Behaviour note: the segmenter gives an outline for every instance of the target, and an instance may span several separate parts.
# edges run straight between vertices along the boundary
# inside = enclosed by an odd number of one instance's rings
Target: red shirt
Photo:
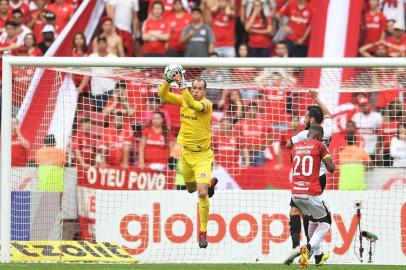
[[[272,134],[272,130],[268,124],[264,120],[258,119],[240,119],[236,125],[235,128],[239,135],[241,147],[250,150],[264,150],[266,142],[266,138]]]
[[[12,11],[9,7],[8,11],[7,16],[6,18],[2,18],[0,15],[0,36],[5,30],[5,25],[7,21],[7,20],[11,20],[12,18]]]
[[[112,125],[105,130],[103,136],[101,144],[99,144],[99,147],[106,147],[108,150],[108,158],[107,162],[111,165],[120,165],[122,162],[122,149],[125,144],[133,145],[134,141],[133,133],[131,127],[125,126],[123,130],[118,130]]]
[[[404,33],[402,37],[400,40],[393,39],[395,38],[393,36],[386,38],[386,41],[387,43],[395,45],[399,47],[403,47],[403,48],[400,52],[400,53],[404,53],[405,52],[406,40],[406,36]],[[388,47],[388,54],[390,55],[394,53],[398,53],[398,50],[394,49],[395,48]]]
[[[367,12],[364,16],[364,20],[363,24],[365,29],[365,35],[364,44],[367,44],[375,42],[380,40],[382,36],[382,33],[384,33],[386,28],[386,19],[383,13],[381,12],[371,13],[373,12]]]
[[[152,85],[148,83],[144,83],[140,81],[140,82],[136,84],[133,82],[127,82],[127,86],[128,100],[130,107],[134,109],[135,111],[135,115],[133,121],[135,123],[142,123],[142,118],[144,113],[147,109],[146,102],[147,104],[147,98],[152,89]]]
[[[157,163],[163,164],[167,164],[169,156],[169,150],[168,141],[169,137],[166,139],[162,132],[157,132],[151,127],[147,127],[142,131],[142,135],[146,140],[146,144],[144,152],[144,161],[146,164]],[[168,136],[170,137],[170,132],[168,132]]]
[[[142,27],[142,33],[155,32],[165,33],[169,31],[169,27],[165,19],[161,18],[156,20],[154,19],[149,18],[144,21],[144,23]],[[147,53],[160,54],[164,55],[166,51],[165,45],[166,41],[144,41],[144,45],[143,49],[144,53]]]
[[[55,24],[56,28],[56,32],[59,34],[63,29],[69,21],[75,10],[73,5],[64,3],[60,4],[55,3],[53,4],[48,5],[48,10],[53,11],[56,17]]]
[[[10,40],[8,38],[1,42],[0,43],[0,48],[4,48],[17,43],[17,35],[14,39]],[[19,49],[18,47],[17,49],[15,49],[11,51],[11,55],[18,55]]]
[[[386,122],[382,123],[378,131],[379,135],[382,136],[383,148],[384,152],[389,152],[391,139],[397,135],[397,126],[399,123],[395,121],[390,121],[392,122]]]
[[[20,55],[21,54],[27,54],[28,56],[39,57],[43,55],[41,50],[40,49],[36,47],[31,51],[29,51],[27,47],[23,46],[18,49]]]
[[[168,48],[175,51],[185,51],[186,45],[181,43],[180,42],[180,38],[183,30],[191,21],[191,16],[188,12],[184,12],[182,17],[178,18],[177,19],[176,14],[171,14],[171,15],[167,17],[167,24],[169,24],[169,29],[170,35],[168,43]]]
[[[45,25],[45,22],[41,17],[36,20],[35,19],[35,24],[33,26],[32,30],[34,34],[37,44],[41,43],[43,41],[42,34],[42,29],[43,29]],[[37,12],[39,11],[35,11],[33,12]]]
[[[83,158],[86,164],[95,165],[96,148],[99,140],[98,136],[92,135],[92,134],[88,132],[78,131],[78,132],[75,137],[73,143],[73,148],[80,151]]]
[[[300,194],[319,195],[323,192],[320,185],[319,176],[320,166],[323,158],[329,154],[329,153],[326,147],[321,141],[315,140],[306,140],[295,144],[292,150],[293,163],[292,182],[292,194]]]
[[[280,11],[280,16],[285,16],[289,18],[289,22],[288,23],[292,30],[291,34],[287,35],[287,38],[292,41],[295,42],[303,37],[307,28],[312,22],[313,12],[313,8],[310,3],[306,3],[303,9],[299,9],[296,1],[293,1],[283,7]],[[308,45],[309,38],[303,43]]]
[[[265,34],[249,33],[249,46],[252,48],[269,48],[271,45],[271,39],[269,34]],[[266,24],[264,24],[261,17],[256,17],[252,26],[252,29],[263,30],[267,28],[267,26],[272,24],[272,22],[268,16],[266,19]]]
[[[227,15],[226,16],[225,11],[218,11],[212,15],[213,17],[212,31],[213,31],[215,38],[214,48],[215,47],[233,47],[235,42],[235,17],[233,16]]]
[[[23,20],[24,24],[26,24],[30,21],[31,17],[30,9],[28,4],[22,1],[20,1],[20,3],[15,6],[9,1],[11,3],[9,3],[11,10],[20,9],[22,11],[23,15]]]
[[[265,109],[265,114],[266,120],[271,122],[272,123],[281,123],[286,122],[287,117],[286,112],[286,96],[287,98],[286,91],[285,91],[281,89],[265,89],[263,95],[264,93]]]
[[[28,161],[28,153],[27,149],[25,149],[22,143],[18,138],[17,134],[12,134],[11,142],[12,146],[11,150],[12,154],[11,166],[26,166],[26,165]]]
[[[213,134],[213,144],[215,155],[215,161],[224,167],[238,166],[239,162],[239,149],[240,149],[238,136],[237,132],[233,131],[227,133],[218,131]]]

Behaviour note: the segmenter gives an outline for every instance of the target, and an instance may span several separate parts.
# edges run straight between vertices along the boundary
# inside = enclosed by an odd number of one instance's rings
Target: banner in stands
[[[97,190],[95,203],[96,215],[96,241],[111,241],[116,242],[132,255],[137,255],[141,262],[238,263],[248,262],[271,263],[282,263],[291,249],[288,220],[290,191],[218,191],[211,200],[208,233],[209,245],[207,249],[200,249],[197,242],[198,222],[197,201],[196,194],[189,194],[183,191],[117,191]],[[330,263],[359,263],[358,220],[354,206],[355,202],[361,202],[361,229],[375,233],[379,238],[373,245],[372,261],[377,264],[406,264],[406,196],[405,192],[387,191],[328,191],[324,194],[332,213],[332,228],[322,245],[322,250],[330,252]],[[369,241],[363,238],[363,259],[365,263],[368,259]]]

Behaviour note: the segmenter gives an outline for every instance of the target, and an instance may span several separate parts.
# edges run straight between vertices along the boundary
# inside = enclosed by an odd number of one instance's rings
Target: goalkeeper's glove
[[[171,64],[167,66],[166,67],[164,72],[164,76],[165,80],[169,83],[172,83],[175,79],[178,74],[181,73],[183,69],[180,65],[176,64]]]
[[[186,85],[186,81],[184,76],[185,72],[185,71],[179,64],[178,69],[178,73],[175,75],[174,80],[178,85],[181,91],[182,90],[187,89]]]

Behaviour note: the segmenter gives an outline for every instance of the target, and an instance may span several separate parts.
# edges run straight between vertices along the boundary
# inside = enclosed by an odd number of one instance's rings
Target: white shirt
[[[114,90],[115,86],[115,82],[113,79],[101,77],[99,76],[108,75],[113,75],[113,68],[110,68],[104,67],[102,68],[92,68],[92,73],[94,74],[91,79],[91,94],[94,95],[101,95],[111,90]],[[102,57],[97,53],[93,53],[88,56],[91,57]],[[116,55],[109,53],[106,57],[117,57]]]
[[[364,138],[364,149],[367,153],[371,155],[375,154],[375,148],[376,150],[378,135],[377,137],[376,131],[380,126],[382,122],[382,117],[380,113],[375,112],[371,112],[367,115],[361,112],[358,112],[353,115],[352,119],[355,123],[360,135]]]
[[[331,139],[333,131],[333,123],[332,118],[328,117],[323,120],[323,121],[322,125],[324,134],[323,137],[323,142],[327,149],[328,149]],[[296,135],[291,138],[292,143],[295,144],[302,141],[306,140],[309,131],[307,130],[303,130]],[[321,176],[327,173],[327,169],[323,161],[320,166],[319,176]]]
[[[406,167],[406,141],[400,140],[396,137],[395,137],[391,139],[390,150],[390,155],[392,156],[393,160],[393,167]]]
[[[132,33],[133,12],[138,12],[139,10],[139,4],[138,0],[108,0],[108,5],[116,6],[115,7],[114,24],[118,29],[123,30],[127,32]]]
[[[26,26],[25,25],[21,25],[21,29],[23,30],[17,37],[16,45],[17,44],[19,46],[23,46],[24,44],[24,39],[27,34],[32,33],[32,30]],[[6,40],[8,36],[6,31],[5,31],[1,34],[0,38],[0,42],[2,43]]]

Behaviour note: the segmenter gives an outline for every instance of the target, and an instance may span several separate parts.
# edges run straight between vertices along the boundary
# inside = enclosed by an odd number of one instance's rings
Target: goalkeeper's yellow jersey
[[[191,95],[187,90],[182,91],[182,95],[180,95],[169,92],[170,85],[168,83],[164,83],[161,88],[160,93],[160,97],[164,100],[175,105],[180,106],[180,115],[181,127],[177,139],[178,143],[190,151],[203,151],[209,149],[211,145],[211,128],[212,102],[205,98],[199,101],[195,101]]]

